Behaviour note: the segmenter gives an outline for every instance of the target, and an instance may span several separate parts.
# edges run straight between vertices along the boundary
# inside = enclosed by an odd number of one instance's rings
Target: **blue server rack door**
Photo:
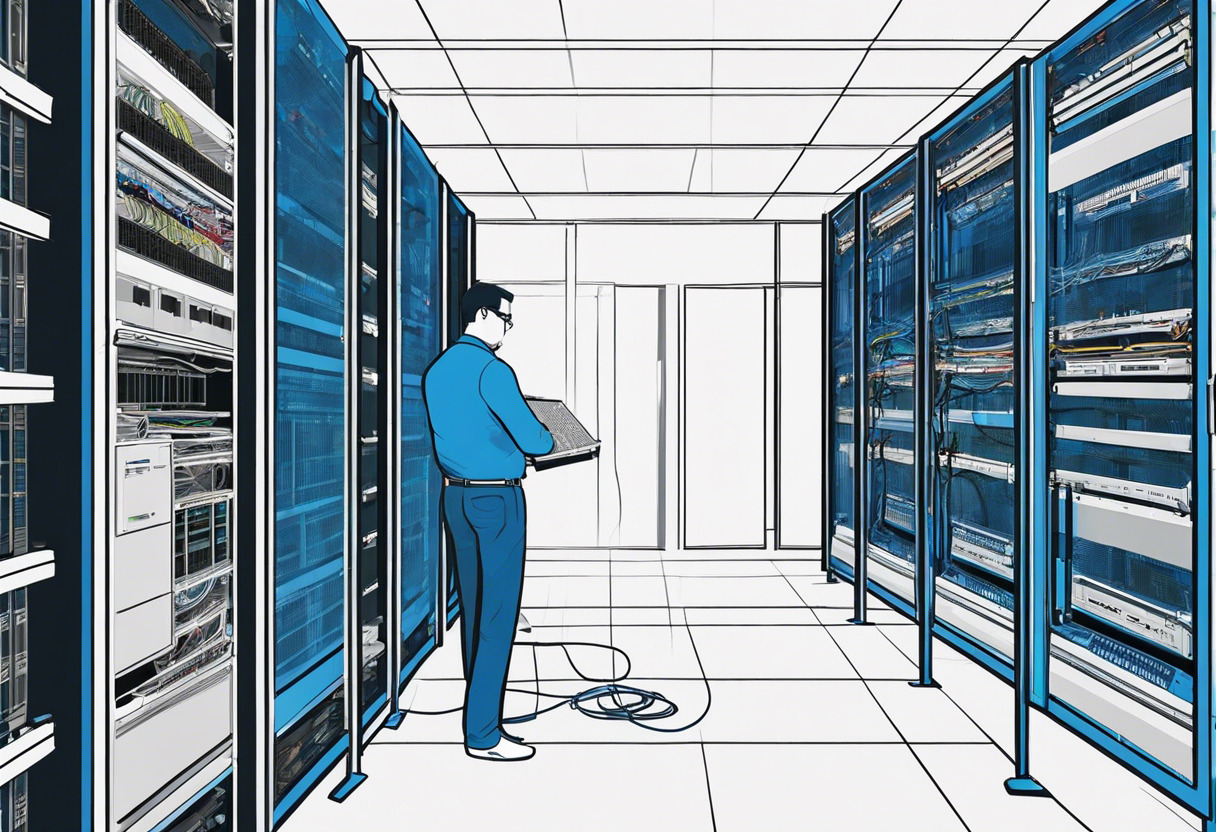
[[[442,529],[439,504],[442,482],[434,457],[428,420],[422,396],[422,375],[442,348],[443,283],[441,250],[440,183],[438,175],[408,130],[401,130],[401,202],[399,211],[400,279],[399,294],[402,391],[400,406],[400,460],[401,610],[402,680],[406,679],[435,643],[438,629],[439,566]]]
[[[448,343],[455,341],[463,332],[459,306],[464,291],[471,283],[470,230],[471,216],[463,202],[449,188],[447,192],[448,258],[447,292],[448,314]],[[449,624],[454,621],[459,609],[459,600],[455,578],[454,559],[449,555],[447,562],[446,584],[447,588],[447,619]]]
[[[916,157],[911,153],[873,183],[862,188],[860,194],[863,223],[861,253],[862,328],[855,336],[861,339],[862,366],[859,375],[863,385],[862,440],[854,456],[855,465],[866,468],[858,522],[865,524],[868,582],[904,612],[910,612],[915,598],[916,526],[915,405],[916,223],[915,219]]]
[[[383,378],[385,340],[381,335],[380,310],[384,307],[388,246],[385,215],[387,155],[386,138],[389,116],[372,83],[364,77],[361,84],[360,119],[360,203],[358,227],[360,258],[359,360],[361,372],[359,404],[359,488],[354,497],[359,526],[360,548],[357,559],[359,570],[361,642],[360,704],[367,722],[387,700],[388,686],[387,621],[388,579],[387,542],[380,537],[386,525],[386,511],[381,495],[387,493],[387,451],[379,447],[387,417],[387,379]]]
[[[824,228],[827,244],[827,276],[825,282],[827,289],[826,327],[828,332],[825,359],[827,363],[827,420],[830,427],[825,488],[826,502],[825,542],[830,570],[851,576],[854,570],[854,477],[855,443],[854,394],[855,388],[853,322],[856,277],[857,239],[855,226],[856,202],[851,197],[827,216]]]
[[[275,592],[274,631],[275,703],[274,793],[277,820],[311,784],[317,774],[341,750],[344,739],[343,642],[344,453],[346,424],[344,367],[346,175],[345,160],[345,88],[346,46],[316,0],[277,0],[275,24],[275,310],[274,576]]]
[[[1208,514],[1208,227],[1207,66],[1208,4],[1189,0],[1113,2],[1044,55],[1036,68],[1045,101],[1041,166],[1047,179],[1040,213],[1045,239],[1039,293],[1046,301],[1045,436],[1048,466],[1040,486],[1049,510],[1050,612],[1048,707],[1070,725],[1175,796],[1203,812],[1210,809],[1210,628]]]
[[[1015,458],[1014,337],[1021,329],[1015,325],[1016,191],[1013,78],[1006,76],[928,136],[927,195],[927,345],[929,408],[926,452],[929,548],[933,558],[936,624],[962,639],[964,649],[1005,666],[1012,663],[1015,557]]]

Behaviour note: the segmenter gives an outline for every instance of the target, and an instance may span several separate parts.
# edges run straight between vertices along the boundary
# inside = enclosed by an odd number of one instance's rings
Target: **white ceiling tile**
[[[479,223],[492,220],[513,219],[532,219],[533,215],[524,199],[517,196],[461,196],[468,208],[475,214]]]
[[[496,143],[515,144],[520,143],[573,144],[579,141],[577,117],[577,99],[571,96],[498,97],[472,95],[471,100],[491,140]]]
[[[385,15],[384,0],[322,0],[322,4],[333,20],[343,37],[349,41],[364,39],[408,39],[433,40],[433,33],[415,2],[403,2],[395,4],[392,15]]]
[[[558,0],[442,0],[421,0],[440,40],[456,40],[492,38],[501,39],[563,38]],[[392,3],[393,13],[400,7],[414,4],[409,0],[398,0]],[[382,13],[386,4],[381,0]]]
[[[683,39],[707,39],[713,37],[713,0],[611,0],[563,0],[567,31],[570,39]]]
[[[883,39],[1008,39],[1030,18],[1043,0],[1004,0],[977,5],[976,0],[904,0],[883,32]]]
[[[820,220],[830,204],[836,201],[836,197],[804,196],[796,196],[777,194],[772,198],[759,215],[757,219],[770,221],[797,220]],[[789,276],[783,267],[782,280],[805,280],[814,278],[817,273]],[[787,231],[782,233],[782,253],[784,258]]]
[[[695,151],[691,149],[641,149],[615,150],[584,150],[588,189],[593,192],[624,192],[631,193],[684,191],[688,187]]]
[[[587,191],[581,152],[577,149],[501,149],[500,153],[505,164],[520,191],[526,193],[547,192],[578,193]]]
[[[505,89],[568,88],[572,86],[569,58],[564,50],[470,50],[450,49],[449,53],[461,81],[467,89],[484,88]]]
[[[459,90],[460,86],[448,60],[441,48],[429,49],[376,50],[367,52],[368,57],[379,69],[392,88],[398,90],[423,89],[444,89]]]
[[[577,99],[578,131],[581,143],[698,143],[708,141],[710,136],[710,111],[709,98],[704,96],[660,96],[641,95],[604,97],[586,96]]]
[[[914,88],[918,87],[955,88],[962,84],[991,57],[995,54],[995,50],[890,50],[874,49],[866,57],[851,84],[851,88]]]
[[[887,144],[897,141],[904,133],[944,100],[944,96],[921,96],[879,97],[860,95],[847,95],[842,97],[816,138],[818,144]]]
[[[874,38],[896,4],[895,0],[862,0],[858,2],[841,2],[837,0],[714,0],[715,37],[738,39],[748,38],[761,39],[793,38],[800,39],[869,39]]]
[[[713,125],[712,142],[719,143],[804,143],[810,140],[835,101],[835,96],[727,96],[715,98],[713,102]]]
[[[716,192],[751,193],[771,193],[794,163],[799,151],[791,149],[716,149],[709,151],[710,159],[709,190]]]
[[[401,95],[393,98],[401,114],[402,119],[421,144],[485,144],[486,138],[463,94],[447,95]]]
[[[766,197],[731,197],[696,195],[674,196],[622,196],[572,195],[557,197],[533,197],[529,199],[538,218],[554,220],[627,220],[634,219],[679,220],[719,219],[751,220],[763,205]]]
[[[821,148],[811,147],[806,150],[781,188],[781,192],[810,193],[835,192],[849,177],[870,164],[882,154],[880,150]]]
[[[440,174],[457,193],[515,193],[515,189],[493,148],[468,149],[430,148],[425,151]]]
[[[967,94],[958,94],[945,99],[940,105],[927,114],[925,118],[911,128],[906,136],[900,141],[904,144],[914,144],[922,137],[939,126],[956,111],[973,97]]]
[[[1057,40],[1106,4],[1106,0],[1050,0],[1046,7],[1030,21],[1025,30],[1020,34],[1019,38],[1053,41]]]
[[[725,50],[714,50],[713,69],[715,87],[755,87],[772,88],[793,86],[843,88],[864,54],[862,50]]]
[[[712,151],[708,149],[699,149],[694,152],[692,168],[688,184],[686,189],[690,192],[699,193],[707,193],[713,190],[711,182],[712,160]]]
[[[657,88],[661,87],[706,88],[710,86],[711,59],[709,50],[664,51],[660,50],[589,50],[574,49],[571,53],[577,85],[586,88],[606,88],[629,87]]]

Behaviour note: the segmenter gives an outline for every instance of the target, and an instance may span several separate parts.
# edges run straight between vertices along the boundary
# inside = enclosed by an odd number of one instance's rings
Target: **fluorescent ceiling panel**
[[[713,122],[712,141],[716,143],[806,143],[811,139],[836,100],[835,96],[823,95],[819,96],[726,96],[715,98],[712,106]]]
[[[433,148],[425,151],[435,167],[457,193],[473,193],[497,192],[514,194],[516,190],[494,150],[490,148],[468,149],[455,149]]]
[[[701,151],[701,155],[709,154],[709,182],[705,190],[714,192],[759,193],[767,194],[772,192],[794,163],[799,151],[791,149],[715,149],[711,151]]]
[[[403,121],[421,144],[486,144],[486,138],[463,94],[456,93],[449,95],[403,95],[393,97]]]
[[[944,96],[916,96],[878,97],[862,95],[844,95],[815,139],[818,144],[888,144],[897,141],[911,127],[944,100]]]
[[[781,188],[783,192],[805,193],[810,192],[833,192],[843,184],[845,179],[870,164],[881,155],[882,151],[876,150],[821,148],[811,147],[806,149]]]
[[[461,198],[469,209],[476,215],[478,223],[495,220],[510,219],[532,219],[533,215],[524,199],[517,196],[466,196],[462,195]]]
[[[333,20],[343,37],[349,41],[364,39],[413,39],[433,41],[433,35],[430,28],[415,2],[402,2],[394,4],[392,14],[386,14],[384,0],[322,0],[322,4]]]
[[[1043,0],[1004,0],[978,3],[974,0],[904,0],[883,32],[883,39],[1008,39],[1024,24],[1041,4]]]
[[[443,41],[473,39],[533,39],[540,38],[561,39],[563,35],[558,0],[425,0],[421,1],[439,38]],[[410,0],[401,0],[388,4],[381,0],[381,11],[386,17],[391,16],[385,6],[391,5],[393,14],[400,7],[415,4]]]
[[[1057,40],[1100,8],[1106,4],[1105,0],[1050,0],[1046,7],[1031,20],[1023,32],[1019,35],[1019,39],[1037,39],[1051,41]]]
[[[428,49],[369,50],[366,54],[380,70],[391,87],[396,90],[423,89],[438,89],[459,90],[460,86],[449,62],[443,51],[437,47]]]
[[[996,50],[892,50],[874,49],[866,57],[851,84],[852,88],[908,88],[927,87],[952,89],[961,85],[993,55]]]
[[[571,96],[554,97],[528,96],[497,97],[472,95],[472,103],[492,142],[510,144],[574,144],[579,141],[577,99]]]
[[[590,50],[573,49],[571,53],[577,85],[584,88],[609,88],[628,87],[659,88],[663,87],[706,88],[710,87],[711,67],[710,51],[706,50],[665,51],[648,49]]]
[[[763,204],[764,197],[727,197],[698,195],[676,196],[621,196],[571,195],[556,197],[533,197],[529,200],[539,219],[562,220],[645,220],[752,219]]]
[[[757,218],[761,220],[776,221],[794,221],[821,220],[829,205],[837,201],[835,197],[814,197],[777,194],[769,202]],[[782,279],[788,281],[802,281],[815,279],[820,276],[816,273],[788,275],[783,270]],[[782,233],[782,251],[784,255],[786,240],[786,232]]]
[[[585,192],[586,188],[581,151],[576,149],[549,149],[537,150],[501,149],[500,153],[505,164],[520,191],[525,193],[546,192],[576,193]]]
[[[627,193],[683,191],[687,189],[695,153],[693,149],[637,149],[615,150],[583,150],[586,165],[588,189],[593,192],[620,192]]]
[[[873,39],[896,4],[895,0],[870,0],[866,2],[840,2],[836,0],[714,0],[715,37],[721,38],[744,39]]]
[[[461,82],[468,89],[482,88],[507,89],[559,89],[572,87],[569,59],[565,50],[486,50],[448,49]]]
[[[864,54],[864,50],[757,50],[715,50],[713,67],[714,85],[720,87],[756,87],[760,88],[813,87],[843,88]]]
[[[572,39],[708,39],[713,37],[714,0],[611,0],[562,0],[568,35]]]
[[[708,142],[710,138],[710,100],[704,96],[639,96],[583,97],[577,100],[577,116],[580,141],[584,143],[620,143],[651,144]]]

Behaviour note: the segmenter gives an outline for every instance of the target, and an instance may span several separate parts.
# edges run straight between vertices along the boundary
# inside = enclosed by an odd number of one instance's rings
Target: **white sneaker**
[[[466,753],[471,757],[493,761],[521,761],[529,759],[535,754],[535,748],[515,742],[503,736],[494,747],[486,749],[478,749],[465,746]]]

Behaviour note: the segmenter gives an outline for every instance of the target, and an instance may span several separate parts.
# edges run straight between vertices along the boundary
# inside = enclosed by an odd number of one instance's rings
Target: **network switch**
[[[1009,579],[1013,578],[1013,544],[1009,539],[999,534],[955,519],[951,524],[951,554]]]
[[[1127,644],[1075,624],[1066,623],[1057,627],[1057,631],[1071,642],[1123,670],[1187,702],[1194,702],[1193,676],[1183,670]],[[1058,649],[1053,649],[1053,657],[1058,655]]]
[[[1191,508],[1191,488],[1189,484],[1181,487],[1172,487],[1066,470],[1057,468],[1052,473],[1053,483],[1070,486],[1074,491],[1083,493],[1087,492],[1145,502],[1163,506],[1179,512],[1189,513]]]
[[[1009,124],[1004,129],[994,133],[953,162],[937,170],[938,186],[945,191],[964,186],[1010,162],[1013,157],[1013,125]]]
[[[874,234],[882,234],[897,225],[904,220],[912,216],[914,199],[914,193],[907,193],[896,200],[886,208],[870,217],[870,223]]]
[[[1118,626],[1164,648],[1187,658],[1193,656],[1193,639],[1190,616],[1185,613],[1166,609],[1108,586],[1082,575],[1078,575],[1074,577],[1071,596],[1074,607]]]

